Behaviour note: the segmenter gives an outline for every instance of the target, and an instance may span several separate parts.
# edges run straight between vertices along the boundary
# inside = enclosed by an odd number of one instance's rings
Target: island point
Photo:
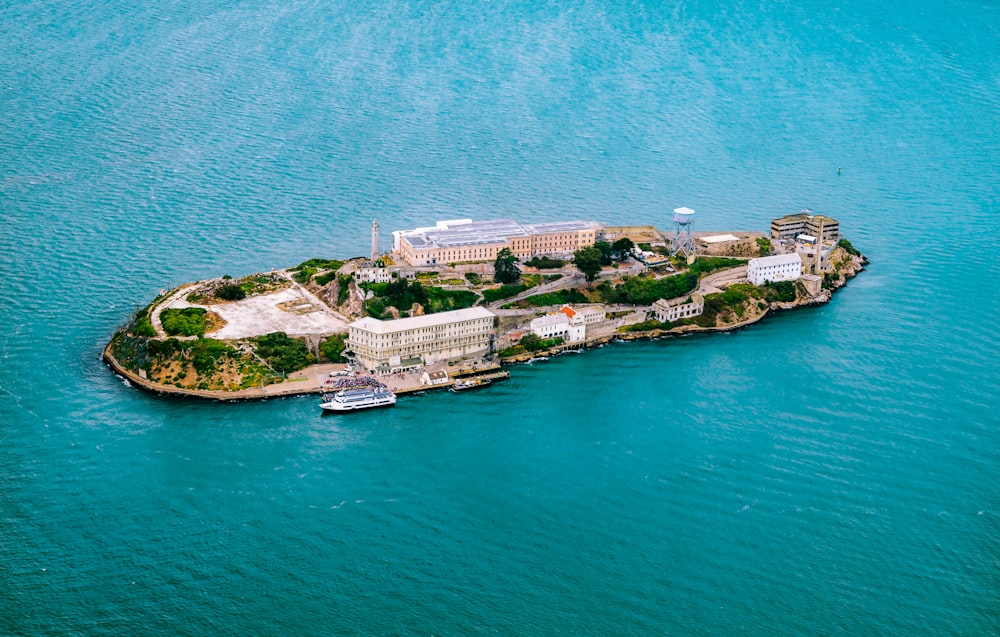
[[[156,393],[233,400],[324,393],[323,408],[341,410],[369,394],[392,396],[438,388],[472,389],[509,376],[508,364],[538,360],[615,341],[743,328],[776,311],[824,303],[868,262],[842,235],[838,220],[807,210],[773,219],[769,231],[696,232],[694,209],[676,208],[670,230],[649,225],[609,226],[588,219],[526,224],[509,219],[438,221],[434,226],[392,231],[392,250],[382,252],[377,220],[372,222],[370,255],[352,258],[314,258],[290,268],[234,278],[228,275],[187,284],[161,294],[116,332],[104,350],[104,361],[130,384]]]

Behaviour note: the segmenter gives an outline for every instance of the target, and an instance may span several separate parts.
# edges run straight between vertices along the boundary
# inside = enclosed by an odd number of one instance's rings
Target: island
[[[770,232],[694,232],[694,210],[678,208],[671,232],[651,226],[610,226],[587,220],[526,224],[507,219],[439,221],[433,226],[392,232],[392,249],[382,252],[377,221],[372,223],[372,251],[367,257],[310,259],[293,267],[234,278],[228,275],[190,283],[165,292],[136,312],[112,335],[102,358],[127,384],[156,393],[224,400],[241,400],[318,393],[373,384],[401,393],[486,386],[509,375],[508,366],[619,341],[744,328],[775,312],[829,302],[833,293],[864,269],[867,259],[842,236],[836,219],[806,210],[772,220]]]

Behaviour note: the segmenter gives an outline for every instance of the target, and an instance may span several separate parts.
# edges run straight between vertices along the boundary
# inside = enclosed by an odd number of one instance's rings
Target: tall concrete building
[[[771,220],[771,238],[775,240],[793,240],[801,234],[810,235],[824,241],[836,241],[840,238],[839,227],[839,221],[831,217],[823,215],[814,215],[811,210],[804,210],[799,213],[785,216]],[[822,237],[820,237],[820,228],[822,224]]]

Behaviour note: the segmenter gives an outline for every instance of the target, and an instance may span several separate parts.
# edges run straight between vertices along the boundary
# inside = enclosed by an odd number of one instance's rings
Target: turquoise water
[[[0,14],[0,634],[705,634],[994,635],[1000,633],[1000,329],[998,188],[1000,157],[1000,8],[993,2],[710,3],[209,2],[5,4]],[[363,254],[372,217],[387,231],[459,216],[668,224],[669,211],[684,204],[698,210],[700,229],[765,229],[770,218],[806,207],[833,215],[873,264],[825,307],[779,315],[736,334],[615,345],[512,370],[512,380],[479,393],[402,398],[394,410],[322,418],[313,397],[228,405],[155,398],[126,387],[98,360],[102,346],[127,315],[166,288],[208,276],[257,272],[311,258]]]

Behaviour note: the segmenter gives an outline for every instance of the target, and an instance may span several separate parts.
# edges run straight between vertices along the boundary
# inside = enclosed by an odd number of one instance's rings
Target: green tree
[[[576,267],[584,274],[588,282],[594,281],[600,271],[602,263],[602,252],[598,247],[592,246],[578,250],[574,253],[573,262]]]
[[[627,237],[623,237],[616,240],[611,247],[611,252],[618,261],[624,261],[634,248],[634,244],[632,240]]]
[[[516,283],[522,274],[517,266],[518,259],[509,248],[504,248],[500,250],[494,263],[494,281],[505,284]]]
[[[612,244],[606,241],[596,241],[593,247],[597,248],[600,252],[601,256],[600,263],[602,265],[610,265],[612,262],[612,255],[613,251]]]

